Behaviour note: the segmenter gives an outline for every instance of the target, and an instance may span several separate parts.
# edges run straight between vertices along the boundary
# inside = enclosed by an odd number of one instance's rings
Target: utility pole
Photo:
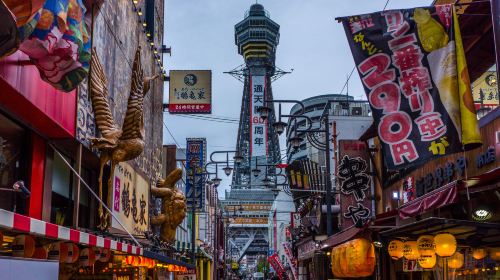
[[[327,115],[323,111],[323,117],[325,128],[325,137],[326,147],[325,151],[326,155],[325,154],[326,162],[326,189],[327,223],[327,236],[333,235],[333,228],[332,221],[333,223],[332,210],[332,190],[331,175],[330,171],[331,167],[330,160],[330,137],[329,120],[330,102],[327,102],[325,110]]]
[[[194,164],[193,169],[194,171],[192,180],[193,184],[192,183],[193,192],[192,190],[191,213],[191,243],[192,257],[193,263],[196,268],[196,254],[195,250],[196,246],[196,238],[195,225],[196,227],[195,214],[196,202],[197,182],[196,178],[198,174],[198,166]]]

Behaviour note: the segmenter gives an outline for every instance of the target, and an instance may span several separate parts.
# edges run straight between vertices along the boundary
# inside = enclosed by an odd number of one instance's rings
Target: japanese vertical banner
[[[266,76],[257,76],[255,75],[250,77],[250,147],[250,153],[252,157],[257,156],[267,156],[267,120],[263,120],[260,115],[257,111],[258,108],[264,106],[265,95],[266,87]]]
[[[186,193],[187,203],[190,208],[194,201],[196,209],[202,209],[204,202],[204,191],[205,182],[203,172],[204,174],[204,167],[206,163],[206,138],[188,138],[186,148]]]
[[[437,6],[400,10],[393,10],[342,18],[348,41],[360,76],[373,112],[374,119],[383,148],[384,158],[388,169],[398,169],[419,165],[431,159],[477,146],[481,143],[464,52],[458,22],[452,5]]]
[[[365,143],[361,141],[351,140],[339,140],[339,150],[340,160],[338,168],[338,176],[340,184],[340,201],[342,216],[342,228],[346,229],[355,225],[361,226],[368,222],[372,215],[371,184],[371,178],[369,174],[370,170],[370,161],[367,148]]]

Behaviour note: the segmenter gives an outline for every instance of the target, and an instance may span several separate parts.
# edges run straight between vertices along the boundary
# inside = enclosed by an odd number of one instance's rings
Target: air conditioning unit
[[[351,110],[351,115],[356,116],[361,116],[362,114],[362,108],[360,107],[352,107]]]

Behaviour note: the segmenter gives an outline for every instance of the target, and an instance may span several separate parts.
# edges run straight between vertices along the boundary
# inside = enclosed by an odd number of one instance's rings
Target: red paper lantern
[[[70,243],[66,243],[68,248],[68,252],[66,260],[66,263],[74,263],[78,260],[79,256],[79,248],[76,244]]]
[[[48,257],[48,251],[45,247],[41,246],[43,247],[37,247],[36,246],[35,251],[33,255],[33,258],[38,259],[47,259]]]
[[[125,259],[125,263],[128,265],[133,265],[134,261],[134,256],[130,255],[128,255]]]
[[[106,248],[100,248],[100,256],[98,260],[101,262],[108,262],[110,258],[111,254],[111,250]]]
[[[90,248],[86,248],[82,250],[81,250],[79,258],[80,265],[83,266],[87,267],[89,266],[93,266],[96,260],[96,257],[94,251]]]
[[[35,251],[35,242],[33,238],[29,235],[19,235],[14,238],[12,245],[13,256],[18,257],[31,258],[33,255]]]
[[[57,260],[60,262],[66,262],[68,257],[68,244],[61,242],[57,242],[49,245],[48,259],[53,260]]]

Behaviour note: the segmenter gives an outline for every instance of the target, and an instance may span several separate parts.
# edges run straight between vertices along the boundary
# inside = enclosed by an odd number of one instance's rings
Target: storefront
[[[499,137],[500,129],[500,109],[498,107],[479,120],[480,131],[483,142],[482,147],[473,150],[451,155],[432,161],[413,171],[406,174],[383,190],[385,209],[398,205],[395,212],[395,224],[391,227],[387,227],[380,232],[380,241],[384,244],[382,260],[384,274],[382,279],[438,279],[444,275],[450,279],[498,279],[500,263],[500,145]],[[439,247],[450,247],[448,252],[438,252]],[[427,244],[435,244],[436,249],[426,250]]]
[[[118,279],[138,280],[147,279],[169,279],[171,273],[184,272],[195,267],[134,245],[49,223],[5,210],[0,209],[0,236],[3,244],[0,250],[0,255],[8,258],[0,258],[0,267],[15,258],[18,262],[25,261],[33,265],[33,269],[39,273],[56,270],[58,279],[101,279],[105,280]]]

